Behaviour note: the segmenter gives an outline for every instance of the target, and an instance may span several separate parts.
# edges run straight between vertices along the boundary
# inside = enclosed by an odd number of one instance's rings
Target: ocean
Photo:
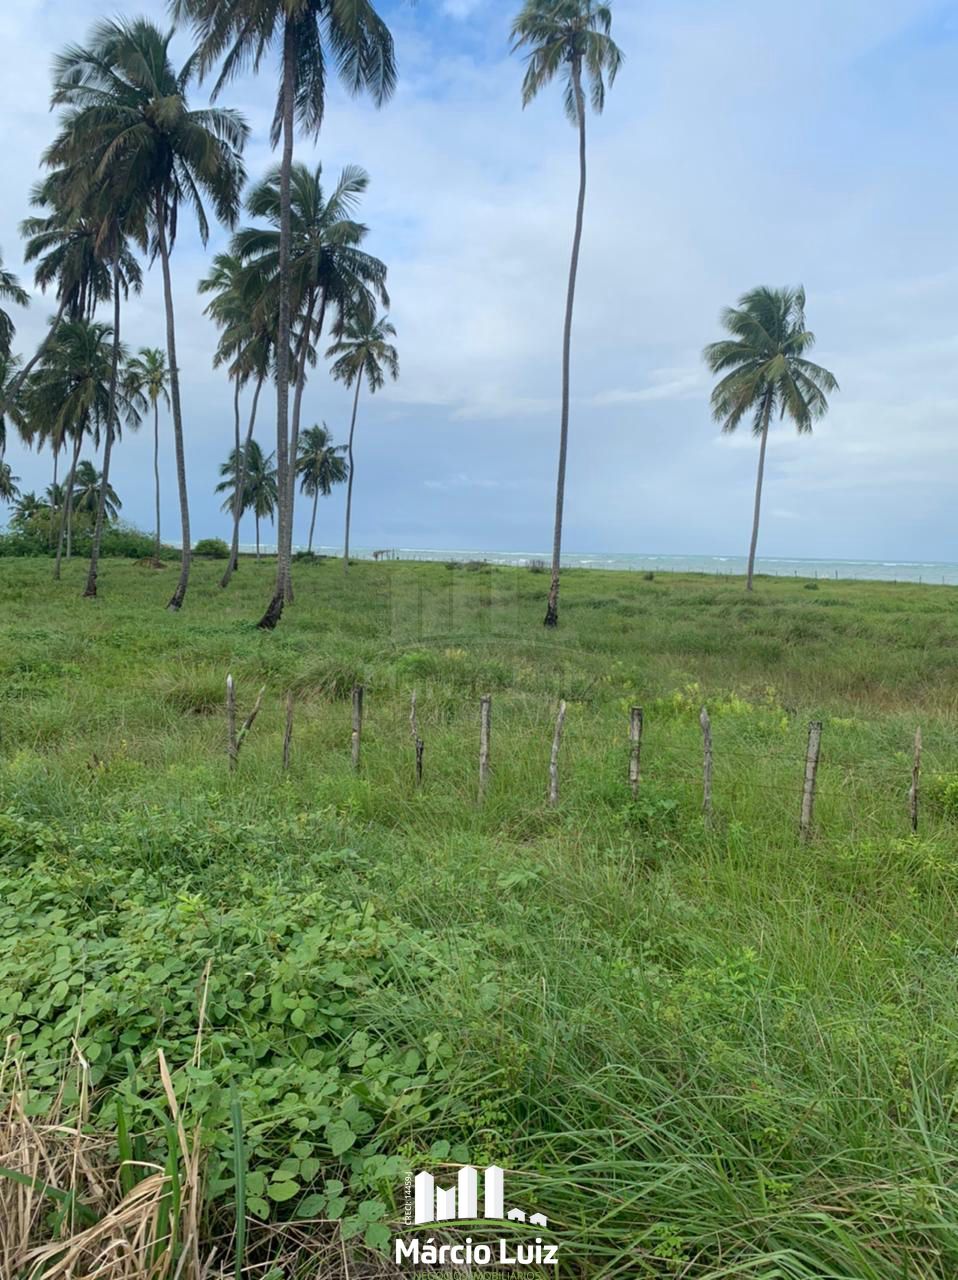
[[[878,560],[760,557],[756,561],[756,573],[784,577],[894,581],[958,586],[958,563],[914,560]],[[626,571],[689,572],[717,575],[745,575],[747,562],[745,556],[685,555],[661,555],[595,552],[563,555],[562,566]],[[492,551],[479,549],[417,548],[398,547],[387,550],[390,558],[425,561],[484,560],[490,563],[523,567],[536,560],[549,564],[551,556],[548,552]],[[358,559],[373,559],[373,548],[354,548],[350,554]],[[341,547],[317,547],[316,552],[322,555],[342,555]],[[274,552],[276,547],[263,545],[264,554]],[[243,545],[243,552],[253,551],[254,547]]]

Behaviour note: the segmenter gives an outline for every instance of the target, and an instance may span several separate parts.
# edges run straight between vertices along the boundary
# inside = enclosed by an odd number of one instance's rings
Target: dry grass
[[[90,1128],[91,1095],[88,1065],[78,1052],[51,1108],[39,1118],[31,1114],[31,1088],[9,1037],[0,1070],[0,1280],[190,1280],[231,1280],[283,1275],[301,1280],[385,1280],[398,1274],[388,1260],[366,1252],[360,1257],[344,1244],[336,1224],[320,1220],[270,1225],[252,1223],[243,1258],[237,1258],[233,1225],[224,1231],[205,1219],[203,1211],[204,1181],[199,1130],[188,1139],[163,1053],[158,1053],[158,1067],[177,1147],[177,1160],[171,1165],[119,1160],[117,1141]]]

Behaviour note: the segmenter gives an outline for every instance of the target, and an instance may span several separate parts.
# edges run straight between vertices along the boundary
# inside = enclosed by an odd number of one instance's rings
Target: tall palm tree
[[[300,437],[296,469],[300,479],[301,492],[313,498],[313,502],[307,551],[312,552],[314,533],[319,495],[327,497],[331,494],[333,485],[346,481],[349,468],[344,458],[345,446],[334,446],[331,433],[325,423],[308,428]]]
[[[1,254],[0,256],[0,301],[11,302],[25,308],[29,303],[29,295],[20,285],[15,275],[3,267]],[[10,356],[11,346],[15,333],[15,324],[7,311],[0,307],[0,356]]]
[[[143,348],[127,362],[126,374],[152,409],[154,424],[154,442],[153,457],[155,504],[155,544],[154,559],[159,561],[161,542],[160,476],[159,465],[159,408],[162,401],[166,408],[170,408],[169,383],[169,373],[164,352],[160,348]]]
[[[235,488],[230,556],[219,586],[225,589],[238,565],[239,529],[242,512],[240,497],[244,488],[242,469],[255,424],[261,388],[270,370],[273,358],[276,321],[272,284],[258,262],[244,263],[236,252],[234,236],[232,250],[215,255],[209,274],[198,283],[199,292],[212,295],[205,311],[222,331],[214,357],[214,368],[227,363],[234,388],[234,450],[240,462],[241,475]],[[240,395],[242,388],[251,379],[254,387],[245,440],[240,440]]]
[[[394,381],[399,377],[398,357],[395,346],[388,341],[395,335],[395,329],[386,316],[377,318],[374,312],[361,306],[345,319],[340,337],[327,351],[327,358],[336,358],[331,370],[333,377],[348,386],[355,384],[355,388],[347,450],[348,472],[343,565],[344,573],[348,571],[352,489],[354,477],[354,461],[353,446],[360,389],[364,376],[371,394],[382,388],[387,372]]]
[[[122,503],[112,485],[108,483],[104,486],[102,473],[98,471],[93,463],[87,460],[81,460],[76,469],[73,510],[95,516],[100,508],[101,492],[105,490],[105,507],[108,519],[114,522],[118,517]]]
[[[10,464],[5,462],[0,462],[0,501],[9,504],[15,503],[20,496],[20,491],[18,487],[19,476],[13,476]]]
[[[731,336],[708,345],[702,354],[712,374],[725,374],[712,391],[711,411],[725,433],[733,433],[746,415],[751,415],[753,433],[760,441],[746,587],[752,591],[769,423],[774,415],[791,418],[799,434],[811,433],[813,421],[823,418],[828,408],[827,394],[839,389],[834,374],[804,358],[815,342],[814,334],[805,327],[805,289],[758,287],[740,297],[737,308],[725,308],[720,321]]]
[[[168,53],[172,32],[164,33],[146,19],[102,21],[95,26],[88,46],[70,48],[56,61],[54,104],[67,107],[59,136],[46,155],[48,163],[82,167],[92,185],[107,182],[114,191],[122,191],[132,213],[149,231],[151,252],[160,259],[163,277],[172,417],[181,520],[182,551],[180,576],[168,607],[177,611],[182,605],[188,584],[191,546],[185,455],[170,260],[182,204],[192,205],[204,244],[210,232],[203,201],[207,197],[221,222],[234,224],[245,174],[240,155],[249,130],[238,112],[221,109],[189,109],[187,92],[198,65],[192,56],[178,73]]]
[[[328,197],[322,184],[322,167],[294,163],[291,178],[291,244],[290,248],[291,314],[298,333],[292,345],[292,384],[294,389],[291,420],[290,458],[297,459],[302,403],[308,365],[314,361],[314,343],[318,342],[329,317],[339,331],[346,310],[363,305],[374,311],[377,300],[387,306],[386,265],[360,247],[369,229],[352,218],[368,186],[369,176],[359,166],[346,166]],[[246,201],[250,214],[266,219],[270,226],[242,228],[233,239],[237,254],[258,264],[274,281],[278,277],[280,202],[280,173],[276,169],[252,190]],[[287,492],[280,491],[280,501],[286,504],[283,534],[287,543],[283,554],[291,558],[296,467],[289,471]],[[292,600],[291,579],[286,580],[286,601]]]
[[[602,113],[607,82],[611,87],[624,57],[611,37],[611,11],[608,5],[594,0],[528,0],[512,25],[512,50],[528,49],[522,92],[523,107],[529,104],[557,75],[562,78],[565,113],[578,130],[579,184],[574,233],[567,288],[563,334],[560,436],[550,590],[544,622],[547,627],[557,627],[562,533],[570,401],[571,335],[575,292],[583,224],[586,190],[586,102],[584,81],[588,82],[589,95],[594,112]]]
[[[378,107],[391,95],[396,78],[392,35],[369,0],[203,0],[173,0],[174,14],[191,19],[198,39],[200,67],[205,72],[223,56],[214,94],[235,75],[250,66],[257,72],[269,52],[277,46],[281,51],[280,84],[272,131],[273,146],[283,140],[279,182],[279,239],[276,383],[277,387],[277,466],[280,491],[277,572],[274,594],[258,625],[270,630],[279,622],[288,592],[290,576],[291,516],[285,496],[293,492],[290,472],[296,465],[290,450],[289,407],[291,308],[291,181],[296,120],[309,137],[319,135],[325,108],[327,66],[330,54],[341,78],[351,92],[369,91]]]
[[[234,509],[239,493],[239,505],[242,513],[252,509],[255,518],[256,540],[256,559],[260,560],[260,520],[267,517],[272,521],[276,510],[278,496],[277,473],[274,463],[274,454],[265,457],[257,441],[250,440],[243,451],[245,457],[233,450],[225,463],[220,465],[220,473],[224,478],[214,491],[228,494],[222,506],[223,511]]]

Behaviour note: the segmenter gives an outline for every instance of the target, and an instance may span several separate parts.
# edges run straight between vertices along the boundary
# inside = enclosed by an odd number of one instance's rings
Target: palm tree
[[[25,308],[29,303],[29,295],[20,285],[15,275],[3,267],[1,254],[0,256],[0,301],[9,301]],[[0,306],[0,356],[10,356],[11,346],[15,333],[15,324],[8,313]]]
[[[84,440],[89,434],[98,446],[101,433],[112,420],[113,430],[118,430],[120,413],[131,420],[137,419],[135,407],[127,398],[123,388],[113,388],[113,331],[109,325],[83,320],[63,321],[23,390],[24,413],[30,423],[35,437],[41,442],[48,440],[56,455],[68,441],[72,443],[71,463],[64,490],[64,501],[61,511],[54,576],[58,580],[65,536],[68,556],[71,549],[71,520],[72,498],[79,455]]]
[[[99,509],[101,500],[101,492],[104,492],[104,504],[108,519],[114,522],[118,517],[122,503],[113,487],[108,483],[104,486],[102,473],[97,471],[95,465],[87,460],[83,460],[76,467],[73,512],[82,512],[95,517]]]
[[[369,91],[378,107],[390,96],[396,81],[393,41],[388,29],[368,0],[238,0],[172,0],[175,14],[191,19],[198,39],[198,57],[204,73],[223,55],[223,61],[214,92],[249,65],[257,72],[266,56],[277,44],[281,49],[280,85],[272,132],[273,146],[283,139],[279,183],[279,231],[276,383],[277,387],[277,466],[280,491],[277,572],[274,594],[258,625],[271,630],[279,621],[289,589],[291,550],[291,511],[285,497],[293,492],[291,474],[296,462],[290,450],[289,403],[291,311],[291,187],[295,120],[309,136],[317,137],[325,114],[326,70],[330,54],[346,87],[354,93]]]
[[[172,32],[164,33],[146,19],[102,21],[95,26],[88,47],[71,47],[56,61],[53,103],[67,107],[60,135],[47,154],[47,163],[82,169],[91,185],[105,182],[122,194],[130,209],[130,219],[149,229],[152,254],[160,258],[163,278],[174,441],[181,516],[182,549],[180,577],[167,607],[179,610],[188,587],[191,547],[185,456],[170,260],[182,204],[192,205],[204,244],[210,232],[202,198],[209,198],[219,219],[231,227],[235,221],[245,174],[240,156],[249,129],[237,112],[221,109],[189,109],[187,91],[198,65],[193,57],[177,73],[168,54]]]
[[[0,501],[9,504],[15,503],[20,496],[18,485],[19,477],[13,475],[10,464],[5,462],[0,462]]]
[[[154,560],[159,561],[161,542],[160,478],[159,463],[159,409],[161,400],[166,408],[170,408],[169,383],[169,373],[164,352],[160,348],[140,348],[139,354],[128,361],[126,371],[133,385],[148,402],[153,411],[154,427],[154,439],[153,460],[155,500],[155,545]]]
[[[346,447],[333,445],[331,433],[325,423],[308,428],[299,439],[296,473],[300,476],[301,490],[304,494],[313,498],[313,503],[307,551],[312,552],[313,541],[319,495],[330,496],[333,485],[346,481],[349,468],[343,456]]]
[[[7,442],[7,421],[8,415],[23,436],[28,433],[14,388],[20,382],[20,362],[17,355],[0,353],[0,460],[3,459]]]
[[[34,491],[18,495],[12,521],[15,526],[21,529],[28,529],[30,525],[37,517],[51,514],[51,507],[49,503],[38,498]]]
[[[369,229],[352,217],[369,183],[369,176],[359,166],[346,166],[328,197],[323,187],[321,166],[293,165],[291,180],[291,244],[290,248],[291,312],[298,334],[293,344],[293,396],[289,457],[297,458],[301,412],[307,365],[315,361],[314,343],[319,341],[331,312],[336,332],[341,328],[345,311],[363,305],[374,311],[377,300],[387,306],[386,265],[360,247]],[[266,219],[271,226],[243,228],[234,237],[234,248],[240,256],[257,263],[273,281],[278,277],[280,201],[280,172],[274,169],[247,197],[247,209],[255,216]],[[288,491],[280,493],[280,502],[287,505],[282,525],[287,543],[283,554],[291,558],[296,468],[290,470]],[[291,579],[286,580],[286,602],[292,599]]]
[[[258,262],[246,263],[233,250],[215,255],[210,273],[198,283],[199,292],[213,295],[205,310],[222,331],[213,362],[215,368],[229,361],[229,373],[234,385],[234,449],[240,461],[241,474],[235,489],[230,556],[219,586],[225,589],[238,565],[239,529],[242,513],[240,498],[244,485],[242,472],[246,451],[254,429],[261,387],[269,373],[273,357],[275,329],[275,307],[270,305],[271,283]],[[245,440],[240,440],[240,395],[242,388],[251,378],[255,383]]]
[[[395,381],[399,375],[398,355],[395,347],[387,340],[395,335],[395,329],[386,316],[377,318],[374,312],[362,306],[344,320],[341,337],[327,350],[327,358],[336,358],[331,370],[332,376],[350,386],[355,382],[355,388],[347,450],[348,460],[348,474],[343,563],[344,573],[348,571],[352,489],[354,476],[353,442],[356,423],[359,393],[364,375],[371,395],[383,387],[386,373]]]
[[[592,0],[528,0],[512,25],[512,50],[528,48],[522,92],[523,107],[529,104],[543,87],[559,75],[563,80],[565,113],[578,130],[579,156],[579,185],[574,234],[567,289],[563,338],[560,437],[550,592],[544,622],[547,627],[557,627],[562,529],[569,422],[571,339],[574,299],[583,224],[586,189],[586,105],[583,80],[587,80],[593,110],[600,114],[604,107],[606,80],[611,87],[624,57],[611,37],[611,8]]]
[[[256,440],[250,440],[241,455],[234,449],[225,463],[221,464],[220,473],[224,478],[216,487],[215,492],[223,492],[228,495],[222,506],[223,511],[235,509],[239,493],[239,505],[242,513],[252,509],[255,518],[256,538],[256,559],[260,560],[260,520],[267,517],[272,521],[276,509],[278,496],[277,473],[274,463],[274,453],[265,458],[261,448]]]
[[[759,287],[741,296],[737,308],[725,308],[720,320],[731,336],[707,346],[702,354],[712,373],[726,375],[716,384],[711,397],[712,414],[724,432],[732,433],[747,414],[752,416],[753,433],[760,439],[759,457],[746,588],[752,591],[768,431],[773,414],[791,418],[800,434],[811,432],[813,421],[823,418],[828,408],[826,394],[839,389],[835,377],[827,370],[807,360],[804,355],[814,346],[815,336],[805,328],[805,289]]]

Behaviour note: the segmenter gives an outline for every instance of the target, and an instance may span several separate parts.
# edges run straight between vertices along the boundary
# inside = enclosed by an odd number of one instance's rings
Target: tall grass
[[[257,883],[278,902],[321,890],[403,930],[388,980],[356,996],[348,1032],[398,1053],[422,1052],[426,1102],[376,1113],[376,1148],[412,1168],[498,1161],[509,1170],[511,1197],[547,1211],[569,1276],[786,1277],[790,1280],[944,1280],[958,1273],[955,1113],[958,1025],[955,1002],[958,613],[951,588],[762,580],[753,601],[735,581],[571,571],[561,631],[544,634],[537,576],[508,569],[359,563],[346,581],[321,561],[298,569],[296,606],[273,637],[252,626],[266,568],[243,564],[228,593],[217,590],[215,567],[198,564],[188,611],[167,616],[157,581],[131,566],[107,564],[100,602],[81,602],[71,576],[54,592],[45,563],[0,564],[1,803],[37,837],[0,833],[0,872],[53,875],[64,902],[86,899],[97,935],[112,938],[111,900],[145,923],[156,909],[226,920],[241,884]],[[304,1236],[279,1203],[261,1226],[246,1185],[266,1118],[248,1115],[231,1092],[213,1123],[229,1169],[222,1189],[205,1182],[195,1214],[198,1257],[215,1245],[224,1276],[261,1264]],[[170,1090],[155,1072],[164,1023],[158,1018],[151,1057],[134,1064],[166,1120],[149,1134],[149,1153],[168,1179],[188,1167],[169,1102],[179,1096],[186,1134],[205,1121],[191,1053],[170,1062]],[[132,1149],[131,1119],[117,1123],[118,1069],[92,1068],[89,1133],[113,1158]],[[796,830],[808,719],[825,721],[814,842],[801,848]],[[268,693],[233,777],[227,769],[223,704],[228,669],[246,707],[264,682]],[[715,822],[701,821],[701,704],[713,717]],[[909,835],[907,799],[915,724],[926,741],[921,834]],[[478,699],[493,694],[492,785],[478,805]],[[560,807],[547,806],[549,749],[558,698],[567,700]],[[634,803],[628,793],[628,707],[645,707],[641,788]],[[349,690],[367,686],[362,771],[351,771]],[[345,1274],[373,1256],[357,1234],[323,1257]],[[417,790],[408,717],[413,688],[425,750],[424,785]],[[397,1223],[402,1180],[391,1171],[375,1188],[388,1225]],[[283,696],[297,693],[292,769],[282,772]],[[49,1181],[87,1207],[99,1202],[60,1162]],[[210,942],[214,977],[242,970],[242,956]],[[326,1154],[315,1183],[350,1182],[348,1162]],[[318,1227],[313,1248],[329,1247],[329,1229]],[[261,948],[276,946],[263,920]]]

